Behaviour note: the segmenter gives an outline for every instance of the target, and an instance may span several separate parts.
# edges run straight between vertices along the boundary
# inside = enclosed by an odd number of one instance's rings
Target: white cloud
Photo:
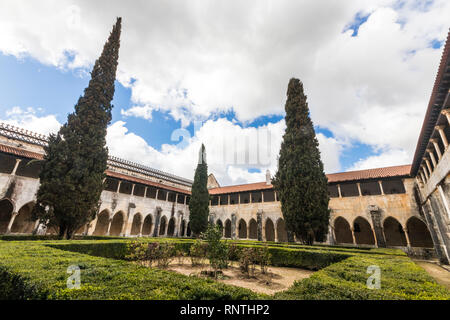
[[[116,16],[123,16],[123,28],[118,75],[119,82],[132,89],[133,108],[121,111],[122,115],[140,117],[150,120],[153,110],[166,111],[185,126],[193,119],[207,118],[211,113],[234,110],[238,119],[244,121],[263,115],[283,113],[287,83],[290,77],[299,77],[304,83],[314,124],[330,130],[336,138],[331,139],[318,135],[326,167],[330,172],[340,168],[338,158],[342,145],[357,142],[370,145],[387,159],[411,161],[442,51],[429,47],[432,40],[445,40],[449,28],[450,1],[436,0],[424,6],[418,1],[404,1],[386,0],[367,1],[363,0],[296,1],[229,1],[225,2],[185,1],[135,1],[132,6],[122,1],[77,1],[76,6],[69,0],[29,2],[13,0],[0,2],[0,52],[17,56],[30,55],[42,62],[62,68],[88,67],[97,58]],[[177,164],[185,152],[167,144],[161,151],[151,150],[144,140],[122,130],[126,127],[117,122],[112,126],[120,137],[145,149],[125,154],[126,158],[162,154],[173,160],[147,159],[153,164],[185,176],[192,176],[192,167]],[[198,137],[213,147],[218,133],[251,132],[252,129],[236,129],[231,122],[206,122]],[[358,12],[370,15],[367,21],[360,26],[357,37],[351,37],[352,31],[342,32]],[[234,169],[222,168],[217,173],[226,180]],[[366,163],[392,165],[384,161],[373,161],[368,157]],[[235,172],[242,180],[254,178],[258,173],[245,176]],[[197,142],[193,139],[191,152],[196,155]],[[67,58],[67,51],[75,57],[73,61]]]
[[[357,161],[348,171],[355,170],[359,170],[375,168],[391,166],[410,164],[410,155],[404,150],[400,150],[388,150],[381,153],[380,155],[370,156],[364,159]]]
[[[117,121],[108,128],[107,142],[110,154],[176,174],[188,178],[193,178],[198,159],[198,151],[202,142],[206,146],[208,171],[214,173],[220,184],[225,185],[261,181],[265,181],[265,173],[268,168],[273,176],[277,167],[277,158],[285,125],[284,120],[256,128],[244,128],[225,119],[207,120],[198,130],[193,137],[189,137],[185,146],[164,144],[160,151],[150,147],[143,138],[129,131],[124,121]],[[332,172],[340,170],[338,158],[342,148],[340,141],[332,138],[327,138],[319,133],[318,138],[326,171]],[[249,172],[249,169],[259,169],[260,172]]]
[[[61,125],[57,120],[55,115],[50,115],[42,116],[36,115],[36,111],[30,107],[24,109],[18,106],[16,106],[11,109],[6,111],[6,119],[0,119],[0,122],[6,123],[18,127],[23,128],[27,130],[42,134],[48,135],[50,133],[55,133],[60,129]]]

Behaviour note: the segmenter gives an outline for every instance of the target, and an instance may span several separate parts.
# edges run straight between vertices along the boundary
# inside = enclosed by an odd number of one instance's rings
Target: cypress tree
[[[106,146],[106,137],[107,127],[111,120],[112,101],[114,94],[114,84],[118,62],[118,55],[120,44],[121,18],[118,18],[104,47],[101,55],[96,61],[92,70],[89,84],[75,106],[75,111],[69,115],[66,123],[62,126],[57,134],[50,135],[40,175],[40,185],[37,195],[37,202],[33,212],[33,216],[49,227],[56,227],[59,231],[59,236],[70,239],[76,230],[85,225],[95,217],[99,207],[99,201],[102,190],[107,166],[108,150]]]
[[[296,235],[297,239],[307,244],[311,244],[315,241],[324,241],[328,228],[329,219],[327,177],[324,172],[317,140],[312,122],[309,116],[309,110],[306,96],[303,90],[303,85],[301,81],[293,78],[289,81],[285,111],[286,129],[281,146],[278,162],[278,170],[274,179],[273,184],[281,203],[282,213],[286,223],[287,231]]]
[[[199,159],[194,178],[189,205],[190,217],[190,227],[193,234],[197,237],[207,229],[209,212],[209,193],[207,187],[208,176],[207,171],[206,154],[204,145],[202,143],[199,153]]]

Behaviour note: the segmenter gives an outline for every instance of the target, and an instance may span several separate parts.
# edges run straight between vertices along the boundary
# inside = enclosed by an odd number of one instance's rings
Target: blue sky
[[[131,7],[113,0],[95,19],[89,15],[100,4],[94,3],[71,4],[68,0],[44,0],[37,6],[22,6],[13,1],[0,4],[0,30],[5,30],[0,40],[0,120],[44,132],[53,131],[64,122],[88,83],[90,68],[99,54],[115,17],[121,15],[124,21],[112,121],[108,133],[108,145],[112,154],[190,178],[193,174],[199,144],[206,143],[210,168],[224,184],[263,181],[265,169],[276,170],[276,157],[284,128],[284,107],[286,87],[290,77],[297,77],[303,81],[320,146],[326,171],[333,172],[405,164],[411,161],[449,25],[450,3],[444,0],[420,1],[377,0],[370,3],[354,0],[323,5],[309,2],[282,2],[258,1],[243,8],[240,1],[230,1],[220,10],[213,5],[199,12],[196,6],[168,1],[163,4],[150,1]],[[255,144],[264,152],[270,149],[270,163],[256,165],[252,163],[241,164],[229,162],[216,153],[231,147],[215,148],[224,140],[230,140],[236,157],[249,151]],[[181,128],[188,131],[190,138],[182,147],[170,139],[174,130]],[[259,140],[244,144],[253,134],[258,136],[267,131],[271,134],[273,146],[263,146]],[[199,120],[203,125],[194,132],[194,123]],[[185,12],[182,17],[174,7]],[[324,14],[326,19],[315,19]]]

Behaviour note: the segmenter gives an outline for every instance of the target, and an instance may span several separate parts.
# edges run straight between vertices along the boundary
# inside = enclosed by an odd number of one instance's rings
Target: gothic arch
[[[168,225],[167,234],[169,236],[174,236],[175,228],[175,219],[173,216],[169,221]]]
[[[279,242],[286,242],[288,241],[286,229],[285,222],[282,218],[279,218],[277,221],[277,238]]]
[[[143,221],[141,213],[136,213],[133,217],[132,225],[130,233],[130,235],[140,235],[142,223]]]
[[[184,218],[181,222],[180,231],[180,237],[184,237],[185,235],[186,222]]]
[[[224,230],[225,234],[224,237],[227,238],[231,238],[231,223],[230,219],[227,219],[225,222],[225,232]]]
[[[110,215],[109,211],[106,209],[105,209],[98,214],[95,228],[93,234],[94,235],[106,235],[109,223]]]
[[[274,225],[271,219],[269,218],[266,219],[265,228],[265,233],[266,241],[275,241],[275,232]]]
[[[403,230],[402,226],[398,221],[398,220],[390,216],[384,220],[383,225],[383,229],[387,246],[407,246],[407,243],[404,231]]]
[[[110,235],[115,236],[120,236],[122,233],[123,228],[125,221],[125,215],[122,211],[118,211],[114,216],[111,222],[110,231]]]
[[[249,229],[248,234],[249,232],[249,238],[252,239],[257,239],[257,222],[252,218],[249,223]]]
[[[145,218],[143,223],[142,230],[142,235],[149,236],[151,235],[153,224],[153,219],[151,214],[148,214]]]
[[[407,228],[408,236],[412,247],[424,247],[433,248],[433,242],[429,231],[425,223],[420,219],[416,217],[412,217],[408,219],[406,224]]]
[[[14,206],[12,202],[8,199],[5,198],[0,201],[0,234],[5,233],[6,233],[10,221],[14,210]]]
[[[358,244],[375,245],[375,241],[373,232],[372,228],[370,224],[365,218],[359,216],[354,220],[353,225],[356,244]]]
[[[158,235],[163,236],[161,235],[165,235],[167,222],[167,218],[164,216],[162,216],[160,220],[159,231]]]
[[[247,237],[247,225],[244,219],[240,219],[239,221],[238,228],[238,235],[240,239],[246,239]]]
[[[349,243],[351,244],[353,243],[353,239],[351,231],[350,226],[346,219],[340,216],[334,220],[334,230],[336,243],[341,244],[345,243]]]
[[[11,227],[11,233],[32,233],[33,230],[36,223],[36,220],[32,220],[31,216],[31,212],[34,206],[34,202],[30,202],[20,207],[22,208],[18,211],[18,215],[15,218],[13,223]]]

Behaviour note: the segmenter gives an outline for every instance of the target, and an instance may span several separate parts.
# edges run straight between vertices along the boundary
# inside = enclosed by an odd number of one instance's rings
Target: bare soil
[[[293,284],[297,280],[301,280],[310,276],[315,272],[313,271],[297,268],[275,267],[269,266],[266,274],[262,274],[259,266],[256,266],[254,275],[249,277],[241,273],[237,262],[233,262],[227,269],[223,269],[223,275],[218,275],[217,281],[227,284],[246,288],[259,293],[270,294],[285,290]],[[200,274],[202,270],[210,270],[209,264],[206,263],[199,266],[192,266],[189,258],[177,258],[172,261],[167,269],[176,272],[186,275],[192,275],[202,277],[208,277]]]
[[[415,260],[415,263],[420,266],[432,277],[440,284],[450,289],[450,272],[442,267],[435,263],[419,260]]]

